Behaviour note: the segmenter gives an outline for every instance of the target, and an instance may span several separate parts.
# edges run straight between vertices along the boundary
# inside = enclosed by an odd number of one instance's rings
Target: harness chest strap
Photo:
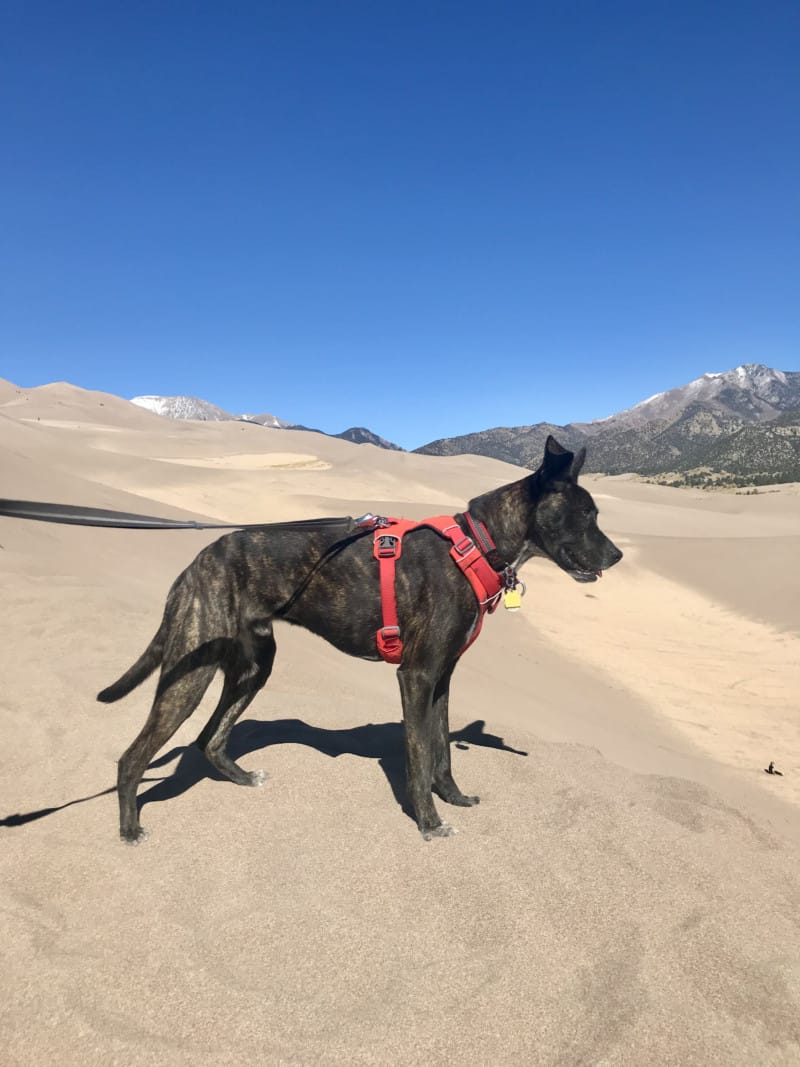
[[[426,526],[452,542],[450,555],[472,586],[479,606],[479,618],[474,632],[460,654],[470,646],[480,633],[484,614],[495,610],[502,592],[507,586],[507,579],[492,567],[475,541],[464,533],[452,516],[439,516],[419,521],[389,519],[387,527],[377,529],[374,538],[374,555],[380,564],[380,584],[383,624],[375,636],[379,653],[386,662],[397,664],[401,663],[403,646],[400,632],[395,591],[395,565],[402,552],[402,538],[407,531]],[[485,528],[481,536],[487,545],[493,547]],[[469,519],[470,528],[477,529],[473,520]]]

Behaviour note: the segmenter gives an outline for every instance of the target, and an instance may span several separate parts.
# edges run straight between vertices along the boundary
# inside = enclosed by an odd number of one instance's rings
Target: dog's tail
[[[162,662],[166,633],[166,629],[163,623],[147,648],[135,663],[114,683],[97,694],[97,700],[104,703],[111,703],[120,699],[128,694],[145,680]]]

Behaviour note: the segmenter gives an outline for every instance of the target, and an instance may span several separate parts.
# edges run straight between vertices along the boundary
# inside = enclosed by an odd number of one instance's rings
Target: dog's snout
[[[623,557],[623,552],[615,545],[611,545],[609,555],[610,561],[607,565],[607,569],[619,562]]]

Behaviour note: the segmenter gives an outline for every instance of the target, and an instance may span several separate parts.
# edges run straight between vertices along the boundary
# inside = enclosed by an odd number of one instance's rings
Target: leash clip
[[[378,516],[371,513],[367,513],[362,516],[353,520],[354,524],[357,528],[372,529],[385,528],[391,526],[391,520],[383,516]]]

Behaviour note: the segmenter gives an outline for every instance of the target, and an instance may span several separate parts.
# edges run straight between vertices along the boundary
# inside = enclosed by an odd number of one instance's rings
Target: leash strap
[[[279,523],[231,524],[205,523],[192,520],[174,520],[104,509],[21,500],[0,499],[0,517],[10,517],[63,524],[101,527],[139,529],[190,529],[194,530],[279,528],[286,529],[303,529],[333,526],[352,528],[354,520],[350,517],[301,520]]]

